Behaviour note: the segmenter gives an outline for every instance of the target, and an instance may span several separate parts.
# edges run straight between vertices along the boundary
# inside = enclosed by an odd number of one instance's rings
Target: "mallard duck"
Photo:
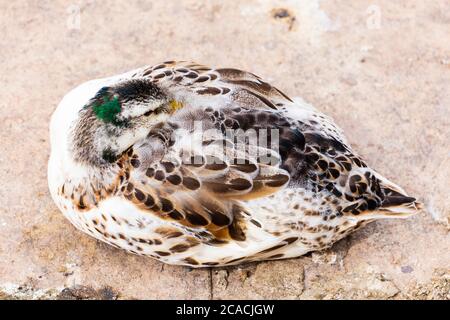
[[[352,150],[341,129],[328,117],[309,104],[294,100],[253,73],[230,68],[210,68],[196,63],[168,61],[161,64],[143,67],[117,76],[89,81],[75,88],[64,97],[53,114],[50,127],[51,151],[48,168],[48,180],[51,194],[57,206],[76,228],[102,241],[135,254],[153,257],[165,263],[195,267],[232,265],[244,262],[297,257],[314,250],[322,250],[367,223],[381,218],[404,218],[416,212],[421,205],[400,187],[370,168],[362,158]]]

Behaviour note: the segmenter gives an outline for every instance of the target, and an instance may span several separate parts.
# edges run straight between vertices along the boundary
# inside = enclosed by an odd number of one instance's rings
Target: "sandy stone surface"
[[[430,2],[401,0],[357,1],[236,1],[51,1],[12,1],[0,0],[0,81],[2,85],[0,105],[2,151],[0,157],[0,299],[40,298],[89,299],[160,298],[206,299],[245,298],[331,299],[335,298],[450,299],[449,183],[450,179],[450,4],[448,0]],[[46,168],[49,151],[48,123],[50,115],[63,95],[74,86],[89,79],[112,75],[147,64],[153,64],[170,59],[191,59],[208,65],[236,67],[251,71],[272,82],[291,96],[299,96],[331,115],[346,132],[350,141],[371,165],[424,202],[427,209],[409,220],[379,221],[368,226],[338,243],[330,250],[287,261],[265,262],[229,268],[196,270],[164,265],[149,258],[137,257],[105,245],[76,230],[58,211],[47,190]]]

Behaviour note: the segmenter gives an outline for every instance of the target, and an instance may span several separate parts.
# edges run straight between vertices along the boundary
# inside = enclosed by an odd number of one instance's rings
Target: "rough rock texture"
[[[0,299],[45,298],[83,299],[164,298],[209,299],[238,298],[290,298],[295,299],[368,298],[449,299],[450,285],[449,189],[450,85],[450,5],[448,0],[428,2],[400,0],[327,1],[180,1],[13,1],[0,0],[0,55],[1,111],[0,115],[2,150],[0,157]],[[46,166],[49,153],[48,123],[51,113],[63,95],[74,86],[89,79],[111,75],[143,65],[157,63],[169,59],[190,59],[215,66],[232,66],[252,71],[272,82],[291,96],[299,96],[334,117],[346,132],[352,144],[375,168],[398,183],[425,203],[427,209],[412,219],[376,222],[338,243],[331,250],[288,261],[268,262],[223,269],[197,270],[163,265],[148,258],[137,257],[105,245],[77,231],[63,217],[52,202],[47,189]]]

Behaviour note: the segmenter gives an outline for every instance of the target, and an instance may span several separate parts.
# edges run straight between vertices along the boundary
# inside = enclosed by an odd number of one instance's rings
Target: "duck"
[[[400,187],[373,169],[352,149],[342,131],[331,118],[301,99],[293,99],[255,74],[232,68],[213,68],[189,61],[167,61],[156,65],[142,67],[119,75],[85,82],[65,95],[52,115],[50,123],[51,150],[48,165],[48,185],[53,200],[65,217],[79,230],[101,241],[134,254],[151,257],[164,263],[194,268],[232,265],[257,261],[295,258],[312,251],[325,250],[352,232],[375,220],[409,217],[419,211],[422,204]]]

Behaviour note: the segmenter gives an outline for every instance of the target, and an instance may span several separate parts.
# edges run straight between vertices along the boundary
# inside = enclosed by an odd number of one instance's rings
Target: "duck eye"
[[[150,110],[145,113],[144,112],[144,116],[150,116],[153,112],[154,111]]]

